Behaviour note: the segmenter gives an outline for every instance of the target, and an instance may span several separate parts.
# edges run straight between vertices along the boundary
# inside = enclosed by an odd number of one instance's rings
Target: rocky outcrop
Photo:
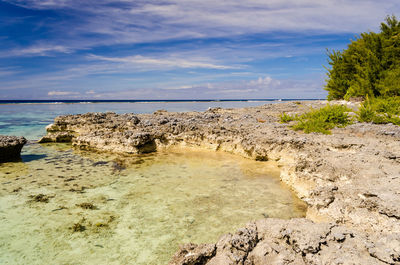
[[[0,162],[3,162],[16,160],[20,158],[20,155],[22,147],[26,144],[27,140],[23,137],[11,136],[0,135]]]
[[[182,247],[173,260],[173,264],[383,264],[400,264],[399,252],[400,212],[400,127],[392,125],[379,125],[356,123],[345,128],[334,129],[331,135],[305,134],[291,130],[287,125],[279,123],[279,115],[284,112],[297,115],[313,107],[320,107],[327,102],[310,102],[273,104],[243,109],[228,109],[212,108],[205,112],[169,113],[161,110],[153,114],[140,114],[90,113],[81,115],[69,115],[56,118],[54,124],[49,126],[44,141],[71,141],[74,147],[132,154],[151,152],[172,146],[190,146],[230,152],[261,161],[273,160],[281,167],[281,180],[289,185],[299,197],[308,204],[306,219],[294,219],[289,221],[270,219],[258,221],[232,235],[225,235],[215,244],[198,246],[191,244]],[[344,103],[355,109],[358,103]]]
[[[296,264],[300,265],[311,264],[396,264],[400,257],[400,234],[393,234],[382,244],[375,238],[371,238],[365,234],[334,223],[315,223],[306,219],[299,219],[285,220],[269,218],[257,221],[249,224],[235,233],[222,236],[216,244],[205,244],[199,245],[189,244],[181,246],[180,250],[176,253],[169,264],[174,265],[182,264],[189,265],[199,264],[218,265],[230,265],[234,264],[253,265],[280,264]]]

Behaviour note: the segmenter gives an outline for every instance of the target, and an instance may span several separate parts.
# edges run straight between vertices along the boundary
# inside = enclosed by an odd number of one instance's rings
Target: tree
[[[381,23],[380,33],[369,32],[361,33],[361,35],[351,42],[345,50],[341,51],[328,51],[328,61],[331,68],[328,68],[328,76],[325,88],[329,93],[327,99],[348,99],[351,97],[366,97],[364,96],[375,97],[400,96],[400,23],[395,16],[388,16],[385,23]]]

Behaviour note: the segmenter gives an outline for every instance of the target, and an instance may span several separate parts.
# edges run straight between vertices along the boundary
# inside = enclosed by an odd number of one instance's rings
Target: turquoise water
[[[45,134],[45,126],[53,122],[54,118],[60,115],[85,113],[90,112],[103,112],[110,111],[118,113],[151,113],[160,109],[164,109],[173,112],[196,111],[204,111],[211,107],[235,108],[256,106],[273,103],[271,102],[259,101],[257,102],[164,102],[120,103],[93,103],[69,104],[0,104],[0,134],[22,136],[30,140],[37,140]]]
[[[248,221],[268,217],[285,218],[304,217],[305,205],[286,187],[279,180],[279,169],[272,164],[251,160],[220,152],[191,149],[178,149],[137,156],[122,156],[73,150],[67,144],[29,144],[23,148],[22,162],[0,164],[0,264],[78,264],[87,265],[110,264],[154,265],[167,264],[169,259],[181,244],[192,242],[197,243],[216,242],[221,235],[243,227]],[[83,202],[94,207],[82,207]]]

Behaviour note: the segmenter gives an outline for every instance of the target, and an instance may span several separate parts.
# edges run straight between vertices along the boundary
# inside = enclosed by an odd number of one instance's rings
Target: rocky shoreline
[[[10,136],[0,135],[0,162],[4,162],[17,160],[20,159],[20,155],[22,148],[26,143],[27,141],[24,137]]]
[[[277,162],[281,169],[281,180],[290,186],[299,197],[308,204],[306,218],[289,220],[265,219],[252,222],[235,233],[222,236],[216,244],[184,245],[171,260],[171,264],[400,264],[400,127],[389,124],[379,125],[356,123],[345,128],[334,129],[331,135],[305,134],[291,130],[288,125],[279,123],[279,115],[284,112],[291,114],[303,113],[311,107],[322,107],[326,101],[308,101],[271,104],[258,107],[239,109],[228,109],[212,108],[205,112],[170,113],[165,111],[158,111],[153,114],[140,114],[92,113],[57,117],[52,125],[47,126],[47,134],[40,142],[70,142],[79,149],[107,151],[128,154],[146,153],[173,146],[189,146],[229,152],[261,161],[272,160]],[[355,110],[359,106],[355,103],[337,102],[336,104],[346,104]]]

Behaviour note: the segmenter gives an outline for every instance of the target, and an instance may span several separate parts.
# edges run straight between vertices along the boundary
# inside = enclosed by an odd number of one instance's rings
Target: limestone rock
[[[20,155],[22,147],[26,144],[27,140],[23,137],[9,136],[0,135],[0,162],[10,161],[15,160],[20,158]]]

